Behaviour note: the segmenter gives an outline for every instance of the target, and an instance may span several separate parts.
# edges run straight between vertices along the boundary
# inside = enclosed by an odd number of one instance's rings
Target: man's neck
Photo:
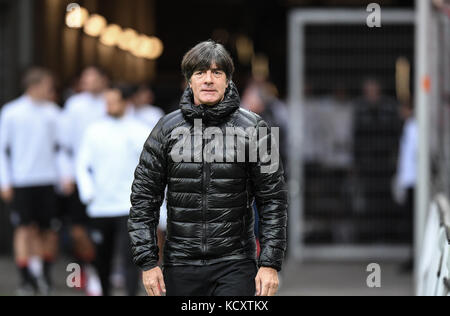
[[[44,100],[40,98],[35,94],[31,92],[27,92],[26,94],[25,92],[25,96],[32,100],[34,102],[39,103],[43,101],[44,101]]]
[[[113,119],[118,120],[119,120],[125,117],[125,113],[116,114],[112,114],[108,113],[108,116]]]
[[[84,91],[87,93],[93,96],[93,97],[97,97],[96,98],[102,95],[103,92],[101,91]]]

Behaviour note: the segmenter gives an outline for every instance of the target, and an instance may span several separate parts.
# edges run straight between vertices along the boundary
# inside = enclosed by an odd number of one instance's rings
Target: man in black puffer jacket
[[[169,296],[252,296],[274,296],[278,289],[278,276],[286,249],[287,197],[282,166],[277,156],[276,138],[261,117],[240,108],[240,98],[232,79],[234,68],[232,59],[223,46],[212,41],[207,41],[199,44],[185,55],[181,68],[189,84],[181,100],[181,109],[162,118],[146,141],[136,173],[131,196],[132,204],[129,225],[134,261],[144,271],[143,280],[149,296],[160,296],[164,291]],[[157,265],[159,252],[156,231],[159,220],[159,211],[167,185],[168,228],[164,253],[164,275]],[[257,261],[252,204],[255,199],[260,217],[260,232],[261,254]],[[228,138],[230,131],[237,131],[238,144],[234,143],[235,137]],[[228,136],[221,140],[220,134]],[[223,145],[227,144],[225,156]],[[260,151],[255,150],[254,142]]]

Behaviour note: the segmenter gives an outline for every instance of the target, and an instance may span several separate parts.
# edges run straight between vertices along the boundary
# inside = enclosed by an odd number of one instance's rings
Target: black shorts
[[[37,187],[14,188],[14,197],[11,206],[12,215],[11,217],[12,223],[14,227],[21,226],[38,225],[39,228],[45,230],[52,229],[57,223],[57,197],[53,186],[35,186]]]
[[[78,189],[73,194],[69,196],[60,196],[59,200],[60,208],[63,211],[60,217],[64,217],[68,224],[73,225],[81,225],[85,226],[89,223],[89,218],[87,214],[86,206],[80,201]]]

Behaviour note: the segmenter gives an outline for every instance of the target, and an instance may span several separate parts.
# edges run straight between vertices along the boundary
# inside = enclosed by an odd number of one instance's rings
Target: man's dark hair
[[[182,63],[182,73],[189,82],[194,72],[202,70],[209,70],[214,63],[217,65],[218,69],[224,71],[229,82],[231,80],[235,70],[233,61],[230,55],[224,46],[211,40],[209,40],[199,44],[190,50],[184,57]]]
[[[89,69],[96,71],[101,77],[105,77],[105,78],[109,79],[110,77],[109,73],[106,70],[106,69],[98,65],[94,64],[90,65],[89,65],[83,68],[81,72],[82,73],[87,70],[91,70]]]
[[[137,91],[137,87],[138,86],[125,83],[113,83],[115,84],[111,84],[109,87],[110,90],[115,90],[119,91],[123,100],[129,100]]]
[[[400,104],[409,110],[414,111],[415,109],[415,103],[414,99],[410,98],[409,98],[405,100]]]
[[[33,67],[28,69],[23,77],[22,82],[23,89],[26,91],[27,90],[31,87],[37,84],[41,83],[42,80],[49,77],[49,78],[53,78],[53,75],[51,71],[45,68],[41,67]]]

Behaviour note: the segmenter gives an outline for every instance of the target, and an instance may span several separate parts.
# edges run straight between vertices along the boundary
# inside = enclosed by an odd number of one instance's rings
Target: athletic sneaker
[[[95,270],[91,265],[87,265],[85,270],[87,279],[86,292],[87,296],[102,296],[103,294],[101,283],[99,278],[98,275]]]
[[[46,280],[43,276],[41,276],[36,279],[37,287],[38,292],[40,296],[50,296],[51,290],[49,283]]]
[[[24,283],[20,285],[18,289],[16,291],[16,295],[21,297],[34,296],[37,294],[37,286],[29,282],[24,282]]]

